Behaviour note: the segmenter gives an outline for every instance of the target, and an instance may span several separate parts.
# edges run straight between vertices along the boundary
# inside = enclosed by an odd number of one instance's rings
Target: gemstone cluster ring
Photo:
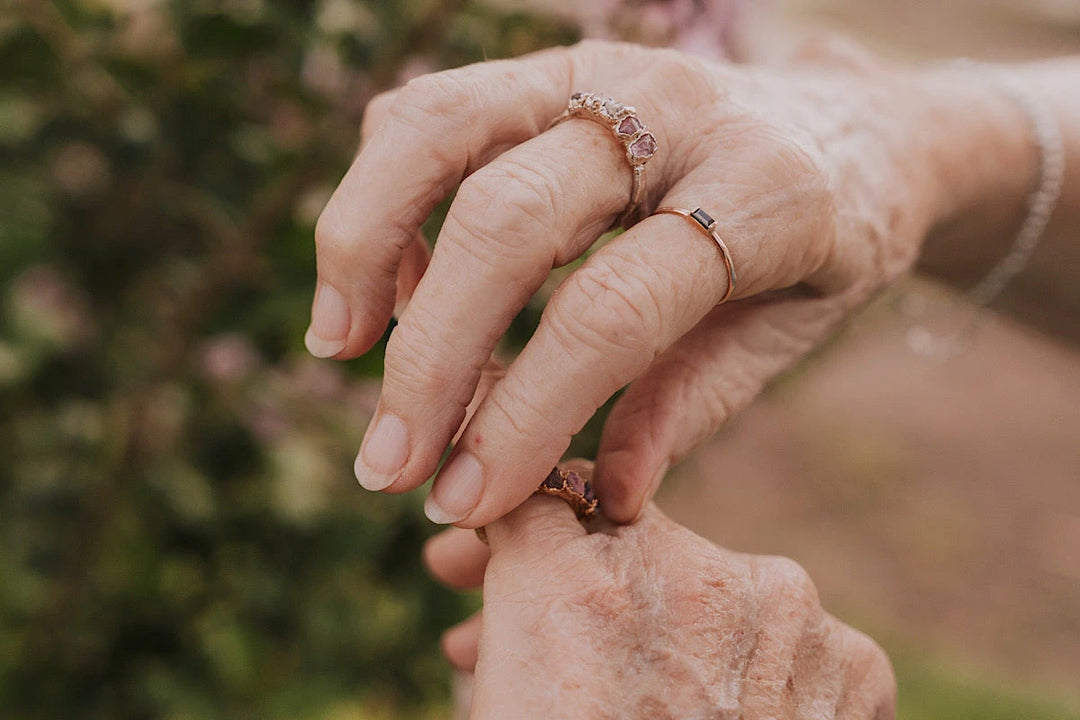
[[[556,467],[549,474],[533,494],[544,494],[560,498],[567,502],[574,511],[579,521],[589,520],[596,515],[599,503],[594,493],[591,483],[575,471]],[[487,544],[487,537],[484,527],[478,527],[475,531],[480,540]]]
[[[571,506],[580,521],[584,521],[594,517],[598,508],[598,502],[590,482],[584,478],[577,472],[556,467],[552,470],[536,492],[562,498]]]
[[[608,128],[623,147],[633,173],[633,182],[630,199],[625,209],[615,223],[613,227],[628,227],[635,220],[645,193],[646,163],[659,149],[656,139],[639,118],[635,108],[620,103],[611,98],[596,93],[576,92],[571,96],[566,110],[550,124],[548,129],[567,120],[578,118],[590,120]]]

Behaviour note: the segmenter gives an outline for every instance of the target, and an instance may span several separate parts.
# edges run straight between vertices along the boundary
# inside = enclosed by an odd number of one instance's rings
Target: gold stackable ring
[[[560,498],[567,502],[574,511],[579,521],[584,521],[593,518],[597,513],[599,504],[592,487],[591,482],[575,471],[556,467],[549,474],[533,494],[544,494]],[[480,527],[475,530],[480,540],[487,544],[487,537],[484,527]]]
[[[716,229],[717,222],[703,210],[699,208],[692,211],[683,208],[673,207],[661,207],[656,210],[654,214],[674,214],[688,219],[701,228],[703,232],[713,240],[721,255],[728,274],[729,283],[726,291],[718,304],[725,302],[731,297],[735,290],[737,278],[736,272],[730,251]]]
[[[624,149],[627,160],[633,172],[633,180],[630,199],[625,209],[612,227],[628,227],[636,217],[645,194],[646,180],[646,163],[659,149],[656,139],[639,118],[634,108],[597,93],[577,92],[571,96],[566,110],[548,125],[549,129],[569,119],[581,118],[595,122],[611,130]]]

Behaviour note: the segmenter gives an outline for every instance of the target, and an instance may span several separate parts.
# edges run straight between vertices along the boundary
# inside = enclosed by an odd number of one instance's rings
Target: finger
[[[397,276],[396,296],[393,316],[398,317],[410,298],[426,267],[431,253],[421,232],[417,232],[412,243],[408,243],[403,251],[400,270]],[[383,126],[395,101],[400,93],[400,88],[379,94],[366,104],[360,127],[360,139],[357,154],[361,153],[377,130]],[[327,349],[324,340],[320,339],[320,329],[309,327],[305,335],[305,344],[313,355],[320,356],[333,351],[333,344]],[[323,288],[317,286],[313,303],[313,310]]]
[[[454,431],[460,427],[467,402],[474,396],[480,368],[512,321],[550,274],[551,269],[578,256],[609,226],[625,205],[632,174],[623,150],[605,127],[580,120],[561,124],[545,134],[513,148],[466,179],[455,198],[428,267],[387,345],[382,397],[357,461],[357,477],[368,490],[408,491],[425,481],[435,470]],[[569,173],[565,170],[583,155],[594,159]]]
[[[487,525],[485,529],[492,556],[498,555],[503,561],[509,558],[515,562],[527,562],[530,557],[543,556],[561,549],[569,541],[585,536],[587,532],[568,503],[561,498],[540,494],[534,494],[526,501],[504,516]],[[564,463],[562,467],[578,473],[587,481],[592,482],[592,462],[574,459]],[[534,493],[541,480],[530,484]]]
[[[453,716],[454,720],[468,720],[471,711],[474,682],[474,674],[471,672],[459,672],[454,673],[452,694],[454,707]]]
[[[396,294],[394,316],[400,318],[411,299],[421,278],[427,269],[430,259],[430,248],[422,234],[418,233],[413,242],[406,247],[403,253],[396,280]]]
[[[490,548],[479,539],[473,530],[451,528],[430,538],[425,544],[423,550],[424,563],[433,576],[442,583],[456,589],[471,589],[479,587],[483,584],[484,574],[490,555]]]
[[[401,92],[401,88],[395,88],[377,95],[369,100],[365,106],[359,132],[359,145],[356,156],[364,149],[376,132],[382,128]]]
[[[397,275],[395,304],[393,313],[394,317],[400,317],[412,296],[420,279],[427,268],[430,258],[430,249],[422,233],[418,231],[415,235],[412,243],[407,244],[403,251]],[[360,133],[360,144],[358,152],[362,152],[377,130],[383,126],[390,114],[390,110],[397,101],[401,90],[395,89],[380,94],[370,100],[365,107]]]
[[[829,335],[846,314],[839,298],[796,297],[718,307],[654,363],[646,374],[632,384],[615,405],[606,422],[597,456],[596,489],[604,515],[615,522],[633,522],[657,489],[668,468],[721,427],[733,415],[751,402],[767,383]]]
[[[470,673],[475,669],[478,657],[479,642],[482,624],[482,612],[477,612],[465,621],[449,629],[443,634],[441,644],[443,652],[449,661],[458,671]]]
[[[537,134],[563,108],[572,76],[568,50],[556,49],[513,60],[487,62],[416,79],[374,108],[371,123],[376,129],[320,216],[316,229],[318,279],[310,333],[310,350],[319,357],[354,357],[370,348],[384,331],[393,308],[395,279],[402,252],[437,203],[471,170],[503,150]]]
[[[643,221],[596,252],[580,269],[571,274],[550,300],[534,336],[478,409],[444,469],[437,478],[425,508],[430,518],[470,526],[484,524],[515,507],[533,490],[528,481],[544,474],[567,448],[571,437],[615,391],[645,371],[658,354],[695,325],[726,292],[729,280],[714,245],[682,218],[660,214]],[[737,263],[739,248],[731,248]]]
[[[565,543],[587,535],[586,529],[578,520],[570,506],[561,498],[545,495],[533,495],[505,516],[485,526],[485,530],[491,549],[492,557],[500,556],[513,558],[515,562],[523,562],[530,558],[546,555],[557,550]]]

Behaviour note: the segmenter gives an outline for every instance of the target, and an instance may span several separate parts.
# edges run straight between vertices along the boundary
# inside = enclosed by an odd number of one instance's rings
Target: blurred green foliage
[[[436,587],[419,567],[419,547],[430,528],[414,499],[362,493],[351,476],[351,460],[375,398],[381,351],[345,366],[308,359],[301,346],[314,279],[313,221],[355,152],[358,125],[367,99],[413,74],[574,40],[571,28],[471,4],[398,0],[245,0],[174,2],[147,0],[5,2],[0,24],[0,716],[16,718],[295,718],[417,716],[446,702],[449,675],[436,650],[439,632],[465,615],[471,602]]]

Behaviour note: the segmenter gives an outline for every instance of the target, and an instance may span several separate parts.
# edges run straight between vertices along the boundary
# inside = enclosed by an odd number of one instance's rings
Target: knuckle
[[[434,166],[449,171],[461,162],[458,143],[447,142],[447,138],[460,138],[473,120],[476,114],[478,91],[459,78],[453,70],[412,79],[398,91],[386,108],[383,126],[392,142],[424,156]]]
[[[391,114],[411,124],[425,126],[435,119],[443,120],[456,118],[458,122],[467,122],[477,105],[478,92],[473,83],[466,81],[462,76],[462,71],[452,70],[420,76],[413,79],[400,89],[398,101],[391,106]]]
[[[650,362],[655,358],[658,347],[656,339],[661,329],[661,312],[659,303],[648,282],[642,279],[640,268],[628,262],[587,264],[575,272],[567,279],[565,288],[551,307],[556,327],[569,334],[566,339],[572,344],[580,344],[597,349],[616,348],[626,350]]]
[[[319,253],[336,253],[350,245],[350,235],[333,199],[327,205],[320,214],[317,220],[314,233],[316,248]]]
[[[441,350],[448,345],[442,340],[432,335],[429,329],[430,323],[403,322],[396,327],[388,339],[385,357],[384,381],[388,393],[393,391],[403,402],[431,404],[437,402],[455,403],[464,407],[465,401],[453,390],[455,375],[453,371],[454,364],[447,359]]]
[[[793,609],[802,609],[808,614],[821,609],[817,589],[807,571],[798,562],[786,557],[774,556],[760,559],[760,570],[765,579],[765,590],[774,596],[773,600]]]
[[[455,216],[472,220],[472,233],[479,242],[503,248],[516,249],[534,242],[538,228],[548,228],[558,216],[557,184],[544,171],[514,160],[502,160],[486,167],[468,177],[462,184],[454,204]]]
[[[385,120],[388,116],[391,108],[400,91],[395,89],[383,92],[370,99],[364,109],[360,133],[362,142],[366,141]]]
[[[892,665],[886,653],[874,640],[862,633],[847,626],[842,626],[844,630],[840,651],[840,659],[847,668],[843,681],[842,697],[838,717],[868,716],[881,720],[894,718],[896,710],[897,682]]]
[[[355,233],[342,215],[340,198],[334,196],[317,219],[314,234],[316,250],[319,260],[320,273],[328,270],[333,273],[341,273],[345,269],[357,266],[358,256],[364,255],[361,273],[377,282],[388,283],[396,278],[399,258],[406,242],[412,238],[411,230],[404,225],[396,226],[397,235],[391,252],[373,251],[371,247],[359,243]]]
[[[499,414],[501,420],[515,437],[530,440],[538,436],[550,436],[554,428],[551,422],[551,413],[543,408],[542,404],[529,388],[522,387],[509,374],[503,381],[504,387],[490,393],[487,398],[489,410]],[[564,440],[569,441],[568,434]]]

